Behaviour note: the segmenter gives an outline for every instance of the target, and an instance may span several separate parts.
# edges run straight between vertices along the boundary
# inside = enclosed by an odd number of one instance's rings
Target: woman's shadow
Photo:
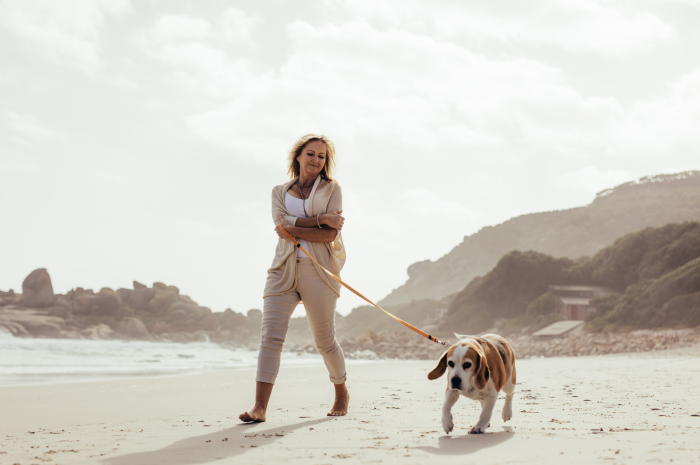
[[[462,436],[443,436],[438,439],[438,447],[418,447],[416,448],[432,454],[443,455],[462,455],[471,454],[483,449],[496,446],[510,439],[515,436],[510,426],[504,426],[503,431],[476,435],[467,434]]]
[[[262,447],[269,445],[294,430],[319,424],[332,419],[333,418],[321,418],[282,426],[255,433],[256,426],[260,427],[264,423],[241,424],[220,431],[181,440],[158,450],[127,454],[104,459],[102,462],[109,465],[149,465],[156,464],[183,465],[205,463],[215,460],[242,454],[250,450],[251,446]]]

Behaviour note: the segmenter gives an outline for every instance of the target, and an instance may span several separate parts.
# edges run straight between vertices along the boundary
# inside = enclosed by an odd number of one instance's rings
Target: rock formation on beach
[[[261,314],[260,310],[250,310],[248,317],[228,309],[223,312],[212,312],[209,308],[199,305],[187,295],[182,295],[177,287],[158,282],[149,287],[134,280],[132,289],[121,288],[116,290],[104,287],[97,292],[79,287],[64,295],[54,294],[49,273],[46,269],[36,269],[24,280],[22,294],[0,291],[0,329],[19,337],[34,337],[84,339],[125,339],[186,342],[211,341],[236,346],[256,345],[260,330]]]
[[[44,307],[52,302],[54,298],[53,288],[50,277],[46,269],[42,268],[33,271],[25,279],[22,286],[23,290],[22,300],[24,305],[31,307]]]

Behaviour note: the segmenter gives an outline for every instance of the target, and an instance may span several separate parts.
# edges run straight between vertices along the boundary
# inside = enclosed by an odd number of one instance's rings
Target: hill
[[[604,286],[616,289],[620,292],[601,297],[592,303],[600,310],[590,317],[589,328],[646,328],[676,326],[696,326],[700,324],[700,222],[685,222],[656,228],[649,228],[623,236],[592,257],[575,260],[554,257],[534,251],[512,251],[505,255],[489,273],[474,279],[453,300],[442,325],[444,330],[454,328],[467,333],[477,333],[493,326],[498,319],[510,320],[510,327],[534,326],[556,320],[552,298],[548,291],[548,284],[574,284]]]
[[[528,214],[511,219],[499,225],[486,227],[471,236],[465,236],[464,241],[439,260],[418,262],[408,268],[409,280],[378,303],[383,306],[391,306],[428,298],[439,300],[447,296],[461,291],[474,278],[490,271],[504,255],[513,250],[530,250],[558,257],[591,256],[623,235],[649,227],[659,227],[669,223],[700,220],[700,171],[690,171],[684,173],[646,177],[598,193],[594,201],[590,205],[559,211]]]

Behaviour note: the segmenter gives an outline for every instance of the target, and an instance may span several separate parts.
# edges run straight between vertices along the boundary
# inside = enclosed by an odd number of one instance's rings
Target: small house
[[[552,292],[555,298],[555,313],[562,315],[567,320],[585,320],[586,316],[596,311],[596,308],[590,305],[590,300],[596,297],[616,292],[612,289],[603,287],[593,286],[565,285],[550,285],[549,288]]]

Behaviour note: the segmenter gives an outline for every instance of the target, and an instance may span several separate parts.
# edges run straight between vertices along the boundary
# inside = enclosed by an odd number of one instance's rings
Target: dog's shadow
[[[471,454],[483,449],[496,446],[512,438],[515,434],[510,426],[504,426],[502,431],[492,432],[488,432],[484,434],[466,434],[462,436],[441,436],[438,441],[438,447],[429,447],[423,446],[415,448],[432,454],[443,455],[462,455]]]

